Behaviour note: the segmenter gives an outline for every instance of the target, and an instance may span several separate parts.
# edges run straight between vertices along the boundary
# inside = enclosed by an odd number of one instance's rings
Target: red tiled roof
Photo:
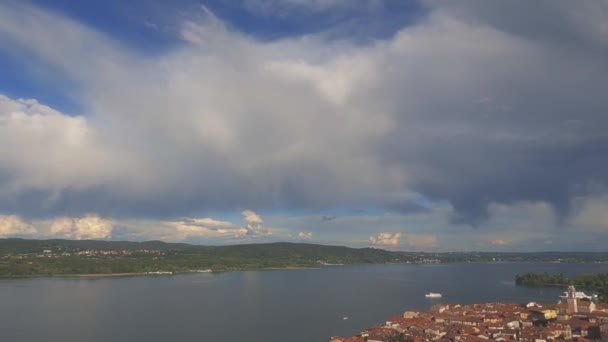
[[[448,339],[453,341],[461,337],[461,342],[488,342],[488,340],[479,337],[480,333],[488,336],[499,337],[511,341],[516,331],[508,329],[507,323],[521,320],[519,313],[524,313],[528,311],[522,306],[516,304],[500,303],[489,303],[461,306],[446,306],[446,310],[441,313],[437,312],[420,312],[416,318],[405,318],[400,315],[392,316],[386,320],[387,326],[377,326],[367,330],[365,335],[370,340],[387,341],[401,333],[411,337],[417,342],[438,338],[435,332],[442,332],[444,341]],[[524,320],[531,325],[526,325],[520,330],[521,336],[525,341],[534,342],[535,338],[547,338],[551,336],[558,336],[571,329],[587,329],[591,327],[601,325],[605,316],[608,322],[608,312],[597,311],[593,313],[578,313],[572,319],[555,321],[545,328],[532,327],[530,322]],[[544,304],[539,308],[533,308],[538,311],[551,310],[566,306],[564,304],[556,305]],[[358,342],[366,340],[358,335],[348,339],[336,340],[342,342]],[[578,301],[583,308],[591,302]],[[608,308],[608,305],[597,305],[597,309]],[[443,318],[447,322],[435,322]],[[490,324],[490,320],[496,321]]]
[[[399,334],[394,330],[389,328],[379,327],[375,327],[377,328],[371,328],[373,329],[367,331],[368,336],[367,340],[373,340],[386,341],[394,337]]]
[[[343,342],[365,342],[365,339],[363,337],[357,336],[352,336],[354,337],[350,337],[342,341]]]
[[[488,342],[488,339],[483,338],[471,335],[464,335],[461,337],[461,341],[468,342]]]

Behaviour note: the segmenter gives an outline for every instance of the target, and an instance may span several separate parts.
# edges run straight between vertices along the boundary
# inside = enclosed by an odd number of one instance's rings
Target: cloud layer
[[[429,13],[390,37],[365,44],[321,33],[262,41],[236,30],[208,9],[201,9],[200,17],[180,23],[180,43],[159,55],[148,56],[70,18],[22,3],[0,3],[0,51],[36,59],[38,65],[23,71],[40,78],[39,69],[80,90],[73,95],[84,110],[79,116],[62,113],[30,99],[0,97],[0,204],[5,214],[26,217],[80,217],[92,211],[104,217],[132,219],[157,219],[179,228],[184,237],[200,234],[263,235],[262,220],[255,212],[243,211],[244,224],[238,228],[219,222],[174,219],[214,211],[241,212],[244,208],[319,211],[341,208],[373,207],[405,214],[432,209],[434,203],[448,203],[451,208],[448,225],[490,226],[501,209],[541,203],[557,218],[553,225],[575,224],[606,234],[603,212],[608,181],[608,104],[607,33],[608,4],[599,1],[586,4],[514,1],[498,5],[480,1],[423,2]],[[265,12],[283,9],[314,11],[344,8],[346,1],[303,2],[294,0],[278,5],[273,1],[249,1],[251,9]],[[55,230],[70,237],[109,236],[101,222],[88,224],[67,220]],[[374,244],[397,245],[400,237],[375,231],[366,234]],[[5,215],[1,231],[19,234],[30,228]],[[438,244],[433,232],[403,238],[432,248]],[[503,247],[512,241],[499,237],[483,240]]]
[[[11,236],[27,236],[36,233],[36,229],[22,220],[20,217],[13,215],[0,215],[0,237]]]
[[[0,237],[48,238],[58,238],[82,240],[87,239],[107,239],[111,237],[115,223],[110,220],[102,218],[96,215],[89,214],[82,217],[70,218],[72,217],[57,217],[53,219],[41,220],[25,220],[18,216],[12,215],[0,215]]]

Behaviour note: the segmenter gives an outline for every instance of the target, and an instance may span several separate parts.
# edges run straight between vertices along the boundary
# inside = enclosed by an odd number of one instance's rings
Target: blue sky
[[[180,0],[169,3],[152,0],[141,0],[132,2],[116,1],[96,1],[80,2],[67,0],[31,1],[36,6],[70,18],[101,32],[132,49],[147,55],[161,55],[184,43],[178,33],[182,21],[200,19],[204,14],[203,7],[220,17],[231,30],[239,31],[263,41],[321,33],[327,35],[326,39],[342,39],[355,41],[361,44],[369,44],[376,40],[388,38],[404,26],[415,22],[425,15],[425,7],[415,1],[387,1],[380,4],[364,1],[355,1],[351,4],[338,6],[339,11],[332,8],[308,8],[304,5],[278,5],[271,1],[273,9],[263,1],[242,2],[238,1],[202,1]],[[49,74],[50,70],[40,71],[23,70],[23,58],[27,51],[20,51],[12,54],[0,56],[0,71],[3,79],[8,80],[0,90],[5,94],[15,97],[34,97],[58,109],[72,113],[82,112],[78,99],[70,96],[74,86],[67,81],[59,88],[48,84],[62,75]],[[23,78],[22,71],[34,73]],[[36,59],[37,56],[27,55],[27,59]]]
[[[311,0],[173,1],[58,1],[8,1],[0,5],[0,236],[87,238],[140,240],[157,239],[205,244],[298,241],[405,250],[604,250],[608,231],[607,130],[606,101],[608,43],[605,33],[607,4],[593,0],[586,6],[563,2],[541,1],[530,7],[524,0],[493,4],[483,1]]]

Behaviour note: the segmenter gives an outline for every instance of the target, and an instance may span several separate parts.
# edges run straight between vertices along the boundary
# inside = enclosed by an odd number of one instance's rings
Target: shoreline
[[[277,267],[259,268],[257,269],[239,270],[236,271],[247,271],[266,270],[316,270],[321,269],[321,267],[305,266],[294,266],[292,267]],[[226,271],[229,272],[231,271]]]
[[[256,271],[291,270],[316,270],[339,265],[311,265],[309,266],[266,267],[260,268],[240,268],[212,270],[209,272],[187,271],[175,271],[174,274],[157,274],[145,272],[106,273],[64,274],[58,274],[48,275],[46,274],[32,275],[0,276],[0,280],[19,279],[44,278],[97,278],[128,277],[151,276],[161,276],[204,273],[222,273],[233,272]],[[483,264],[506,263],[552,263],[544,261],[537,262],[533,261],[508,261],[504,262],[482,261],[474,262],[451,262],[429,263],[412,263],[408,262],[384,263],[357,263],[341,265],[338,266],[369,265],[408,265],[412,266],[431,265],[469,264]],[[564,286],[560,284],[540,285],[535,285],[515,284],[516,286],[527,287],[545,287],[550,288]],[[569,262],[563,264],[588,264],[597,262],[586,262]]]
[[[46,276],[36,276],[34,277],[47,278],[91,278],[114,277],[127,277],[142,276],[151,275],[144,272],[145,273],[106,273],[94,274],[96,273],[90,274],[62,274]]]
[[[0,280],[24,279],[41,278],[109,278],[132,277],[155,276],[163,276],[186,275],[206,273],[207,274],[215,274],[231,272],[260,271],[287,270],[317,270],[322,268],[320,267],[293,266],[291,267],[275,267],[263,268],[247,269],[221,270],[213,270],[209,272],[187,271],[178,271],[171,274],[157,274],[145,272],[115,273],[100,273],[72,274],[37,275],[19,276],[0,276]]]

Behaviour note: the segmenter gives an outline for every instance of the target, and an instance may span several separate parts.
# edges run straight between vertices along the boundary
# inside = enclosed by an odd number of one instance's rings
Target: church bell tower
[[[567,296],[567,312],[568,314],[577,313],[578,311],[578,305],[576,295],[576,291],[575,287],[571,285],[571,286],[568,287]]]

